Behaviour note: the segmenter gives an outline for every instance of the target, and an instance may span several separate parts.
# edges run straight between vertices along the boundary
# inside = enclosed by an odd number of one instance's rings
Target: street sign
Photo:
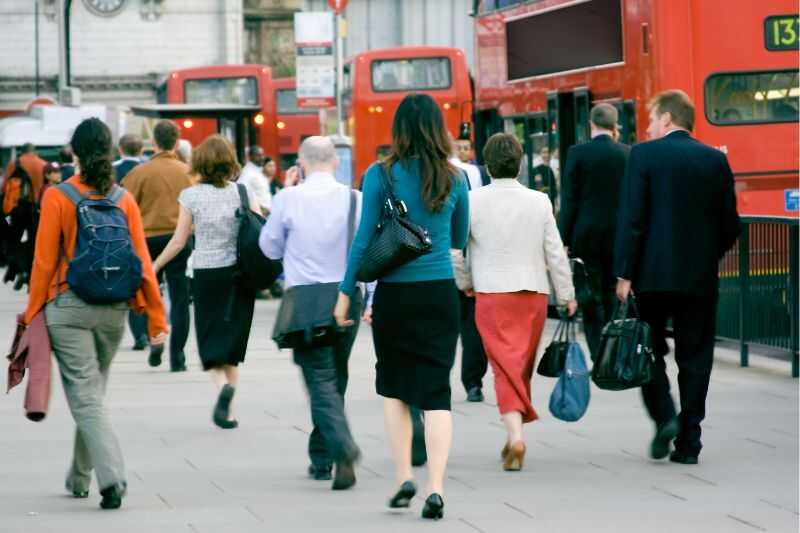
[[[334,22],[332,12],[306,12],[294,14],[296,57],[296,84],[297,106],[301,108],[310,108],[331,107],[335,106],[335,78],[334,49],[333,45],[334,37]]]
[[[348,0],[328,0],[328,4],[334,11],[338,15],[342,13],[345,9],[348,3]]]
[[[785,211],[800,211],[800,189],[785,189]]]

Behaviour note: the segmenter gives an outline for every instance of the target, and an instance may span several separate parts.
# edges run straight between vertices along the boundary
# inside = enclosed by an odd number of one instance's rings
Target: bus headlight
[[[193,121],[188,119],[187,119],[183,121],[183,126],[184,128],[189,129],[193,127]]]
[[[263,114],[259,113],[255,115],[254,119],[253,119],[255,124],[259,126],[263,124],[265,122],[265,118]]]
[[[279,130],[285,129],[286,125],[283,121],[278,121],[277,124],[276,123],[278,129],[281,129]]]

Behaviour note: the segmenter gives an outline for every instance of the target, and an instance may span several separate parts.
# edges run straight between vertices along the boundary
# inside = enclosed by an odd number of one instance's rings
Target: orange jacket
[[[35,254],[30,283],[30,290],[28,304],[25,316],[25,323],[29,324],[38,311],[59,294],[67,290],[66,273],[69,261],[73,258],[77,237],[76,207],[57,187],[51,187],[46,190],[42,201],[40,222],[36,237]],[[149,335],[155,336],[168,330],[163,304],[147,247],[139,208],[131,195],[126,192],[120,201],[119,206],[126,215],[134,249],[142,263],[143,282],[136,295],[129,303],[133,310],[147,313]],[[90,191],[90,187],[81,182],[79,176],[75,176],[66,181],[78,188],[80,192],[84,194]],[[64,258],[60,252],[62,238],[64,245]]]
[[[38,199],[42,187],[44,183],[44,178],[43,171],[47,162],[39,157],[36,153],[32,152],[21,155],[19,158],[21,165],[30,177],[34,198]],[[15,161],[11,160],[8,164],[5,170],[3,184],[7,179],[12,173],[15,168]]]

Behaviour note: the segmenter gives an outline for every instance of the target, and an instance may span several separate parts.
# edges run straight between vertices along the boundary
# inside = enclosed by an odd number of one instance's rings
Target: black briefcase
[[[614,319],[605,326],[602,332],[599,352],[592,370],[592,379],[599,388],[609,390],[622,390],[639,387],[649,382],[652,378],[654,362],[651,329],[647,323],[639,319],[634,300],[632,296],[619,306]],[[629,302],[636,316],[628,317]]]

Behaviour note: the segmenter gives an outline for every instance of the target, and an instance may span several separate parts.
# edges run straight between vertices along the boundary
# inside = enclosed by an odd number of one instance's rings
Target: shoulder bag
[[[399,267],[423,255],[430,253],[433,247],[431,238],[427,229],[409,220],[407,216],[408,212],[405,203],[397,199],[393,191],[390,177],[386,173],[382,164],[378,163],[383,193],[385,200],[379,222],[374,235],[365,252],[359,269],[356,275],[356,280],[364,282],[371,282],[383,277]]]
[[[564,370],[567,353],[571,343],[575,343],[575,324],[574,319],[567,317],[562,317],[554,334],[553,339],[546,349],[537,368],[537,373],[542,376],[555,378],[560,376]]]
[[[265,256],[259,246],[259,239],[261,231],[265,223],[265,218],[251,210],[246,187],[238,182],[236,186],[240,197],[240,206],[235,213],[240,224],[237,237],[237,259],[235,280],[240,287],[256,292],[267,289],[273,284],[282,271],[281,262],[272,260]]]

